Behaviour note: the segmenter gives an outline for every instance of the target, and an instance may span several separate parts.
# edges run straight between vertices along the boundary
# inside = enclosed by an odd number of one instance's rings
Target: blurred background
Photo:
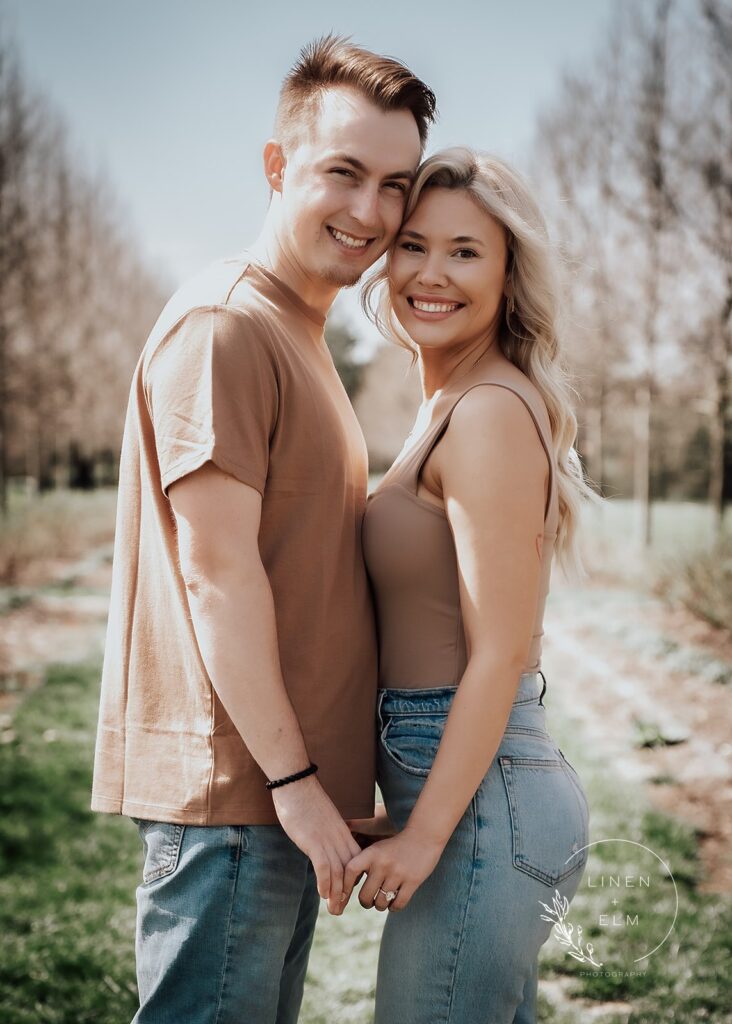
[[[148,332],[174,287],[210,260],[239,251],[256,237],[268,200],[259,157],[273,121],[279,84],[304,42],[332,30],[404,61],[437,92],[440,116],[427,149],[465,143],[507,157],[528,174],[538,190],[561,255],[565,286],[563,328],[580,427],[577,445],[587,472],[606,502],[586,514],[583,540],[590,577],[584,584],[556,573],[547,609],[544,663],[550,728],[591,791],[593,840],[622,837],[650,846],[673,871],[680,903],[671,936],[636,977],[623,970],[669,915],[671,885],[642,907],[638,927],[601,928],[602,896],[582,888],[572,909],[614,970],[587,977],[553,938],[542,952],[541,1021],[562,1024],[732,1020],[729,983],[732,799],[732,8],[731,0],[555,0],[422,2],[417,9],[375,0],[356,9],[329,0],[271,5],[173,0],[0,0],[0,870],[0,1000],[3,1022],[120,1022],[134,1014],[134,899],[142,850],[130,822],[89,814],[89,784],[111,563],[119,447],[130,379]],[[326,336],[367,437],[374,474],[385,469],[401,447],[419,405],[419,383],[404,353],[383,343],[359,311],[358,288],[343,292],[329,318]],[[320,915],[302,1022],[371,1021],[380,917],[354,906],[339,921]]]

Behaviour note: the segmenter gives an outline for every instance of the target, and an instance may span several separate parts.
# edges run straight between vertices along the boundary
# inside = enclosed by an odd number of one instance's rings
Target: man
[[[136,1023],[296,1022],[320,896],[335,915],[342,911],[343,868],[359,849],[345,821],[373,815],[376,675],[373,621],[360,547],[360,525],[366,498],[367,470],[364,440],[322,337],[324,318],[340,287],[354,284],[394,239],[435,108],[433,93],[399,63],[330,36],[306,48],[282,86],[274,138],[264,148],[264,169],[272,194],[262,234],[249,253],[216,264],[175,293],[151,333],[133,380],[122,451],[112,602],[104,668],[92,807],[136,818],[145,846],[143,882],[138,890],[137,965],[141,1004]]]

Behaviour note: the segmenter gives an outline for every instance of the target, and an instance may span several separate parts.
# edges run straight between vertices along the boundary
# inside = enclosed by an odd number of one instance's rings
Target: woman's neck
[[[424,402],[430,402],[435,394],[470,371],[482,358],[489,356],[494,359],[498,353],[497,336],[494,332],[487,340],[485,336],[457,349],[452,348],[446,349],[427,347],[420,348],[419,359],[419,367]]]

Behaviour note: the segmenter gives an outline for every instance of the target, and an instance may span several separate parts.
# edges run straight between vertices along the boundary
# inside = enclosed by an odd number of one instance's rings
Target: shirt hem
[[[150,805],[116,798],[94,795],[91,802],[92,811],[163,822],[204,826],[223,825],[279,824],[279,820],[273,807],[270,814],[261,809],[254,811],[244,808],[220,809],[195,811],[162,805]],[[338,809],[344,820],[373,817],[374,811],[374,800],[371,803]]]

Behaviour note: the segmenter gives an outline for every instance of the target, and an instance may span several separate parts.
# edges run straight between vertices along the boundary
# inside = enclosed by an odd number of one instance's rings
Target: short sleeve
[[[152,355],[144,372],[143,380],[154,433],[163,490],[165,494],[172,483],[211,461],[223,471],[263,493],[268,471],[270,440],[276,424],[278,408],[278,379],[274,354],[255,321],[242,310],[223,307],[203,307],[191,310],[174,325]]]

